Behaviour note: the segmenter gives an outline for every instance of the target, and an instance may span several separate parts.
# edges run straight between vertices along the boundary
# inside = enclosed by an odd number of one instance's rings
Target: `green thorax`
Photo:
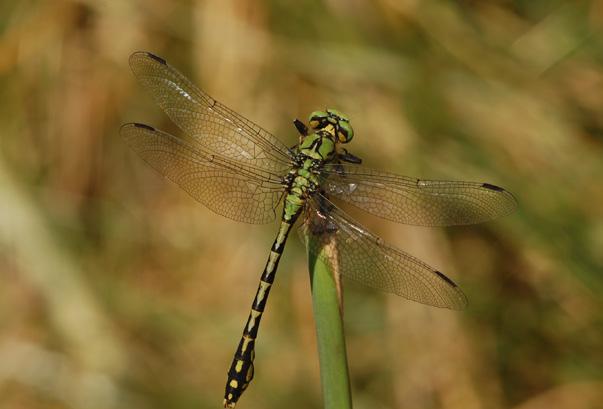
[[[325,129],[312,133],[304,137],[298,147],[300,153],[312,159],[320,161],[330,161],[334,156],[336,151],[335,146],[334,138],[332,133]]]
[[[328,109],[324,111],[315,111],[310,115],[309,124],[312,131],[308,133],[306,129],[301,129],[302,138],[297,148],[297,155],[298,161],[296,167],[289,172],[290,182],[288,193],[285,198],[285,203],[283,217],[286,221],[295,221],[305,203],[306,198],[318,188],[319,184],[318,170],[323,164],[335,160],[337,153],[337,143],[347,143],[353,138],[353,130],[346,116],[336,110]]]

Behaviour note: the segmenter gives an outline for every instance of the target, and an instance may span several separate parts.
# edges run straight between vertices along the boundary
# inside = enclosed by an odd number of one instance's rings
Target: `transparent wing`
[[[290,153],[288,148],[272,134],[210,97],[164,60],[148,52],[136,52],[130,56],[130,66],[139,81],[153,96],[156,102],[177,125],[197,142],[213,152],[268,170],[279,172],[290,166]]]
[[[438,307],[454,309],[463,309],[467,303],[466,297],[452,280],[411,255],[385,244],[381,238],[367,231],[326,198],[320,194],[308,199],[307,211],[304,224],[299,228],[310,256],[319,258],[344,277],[378,290],[396,294],[410,300]]]
[[[347,202],[374,215],[393,221],[411,225],[430,226],[440,226],[463,225],[479,223],[509,214],[516,209],[517,203],[513,195],[500,187],[485,183],[416,179],[353,165],[342,165],[334,164],[325,166],[323,171],[324,189],[327,194]]]
[[[176,183],[194,198],[216,213],[235,220],[255,224],[267,223],[274,220],[276,215],[275,210],[279,203],[284,190],[282,176],[247,164],[243,164],[221,155],[211,153],[198,145],[142,124],[131,123],[122,126],[120,133],[131,148],[135,151],[150,165],[167,178]]]

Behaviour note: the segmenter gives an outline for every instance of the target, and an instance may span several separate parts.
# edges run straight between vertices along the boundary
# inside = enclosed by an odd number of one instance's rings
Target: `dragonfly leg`
[[[362,163],[362,159],[350,153],[345,149],[342,149],[343,153],[338,153],[337,157],[338,157],[339,160],[350,163],[356,164],[360,164]]]
[[[297,119],[296,118],[293,122],[297,130],[300,134],[300,135],[304,137],[308,135],[309,131],[307,127],[301,120]]]

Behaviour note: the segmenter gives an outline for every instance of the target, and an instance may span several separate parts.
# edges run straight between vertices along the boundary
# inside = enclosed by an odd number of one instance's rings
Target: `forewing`
[[[305,222],[300,228],[310,256],[319,258],[344,277],[378,290],[396,294],[410,300],[433,306],[452,309],[463,309],[467,303],[466,297],[453,281],[441,273],[409,254],[385,244],[382,239],[366,230],[321,194],[309,199]]]
[[[272,134],[210,97],[164,60],[148,52],[136,52],[130,56],[130,65],[139,82],[152,94],[156,102],[176,124],[199,144],[216,153],[268,170],[280,172],[290,164],[290,154],[288,148]]]
[[[513,195],[502,188],[486,183],[416,179],[354,165],[326,165],[323,171],[324,188],[328,195],[338,198],[374,215],[393,221],[410,225],[433,226],[465,225],[483,222],[509,214],[516,209],[517,203]]]
[[[249,165],[242,164],[220,155],[214,154],[193,143],[142,124],[131,123],[122,126],[120,133],[131,148],[135,151],[150,165],[164,176],[180,186],[194,198],[216,213],[238,221],[257,224],[266,223],[275,220],[275,210],[283,193],[282,179],[277,175]]]

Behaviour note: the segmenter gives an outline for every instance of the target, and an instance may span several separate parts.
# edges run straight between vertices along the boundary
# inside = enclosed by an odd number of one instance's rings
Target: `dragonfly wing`
[[[378,290],[396,294],[410,300],[433,306],[452,309],[463,309],[467,303],[466,297],[453,281],[440,272],[434,269],[418,259],[402,251],[385,244],[382,239],[371,233],[354,221],[325,197],[319,194],[308,200],[306,219],[300,230],[310,256],[319,258],[344,277]]]
[[[517,203],[513,195],[502,188],[486,183],[416,179],[354,165],[326,165],[323,173],[325,190],[328,195],[338,198],[374,215],[393,221],[411,225],[434,226],[466,225],[483,222],[509,214],[516,209]]]
[[[139,82],[152,94],[156,102],[177,125],[197,142],[213,152],[272,171],[281,171],[290,165],[290,153],[288,148],[272,134],[210,97],[164,60],[148,52],[136,52],[130,56],[130,65]]]
[[[257,224],[267,223],[274,220],[276,215],[275,210],[279,203],[284,190],[281,177],[276,174],[209,152],[198,145],[142,124],[129,123],[121,127],[120,133],[131,148],[135,151],[150,165],[163,175],[181,187],[194,198],[216,213],[238,221]]]

